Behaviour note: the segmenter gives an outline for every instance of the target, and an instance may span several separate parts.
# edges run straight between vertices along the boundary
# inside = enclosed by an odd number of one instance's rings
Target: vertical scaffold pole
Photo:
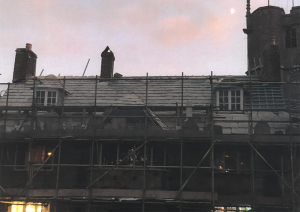
[[[255,166],[254,155],[254,151],[251,147],[251,186],[252,202],[252,206],[253,212],[255,212],[255,174]],[[249,64],[248,65],[249,78],[250,94],[250,120],[249,129],[250,141],[252,144],[253,140],[253,111],[252,92],[252,76]],[[255,57],[254,59],[253,57],[254,61],[255,72],[257,75],[256,62]],[[260,64],[261,66],[261,61]]]
[[[1,184],[1,173],[3,164],[1,163],[3,163],[2,158],[3,158],[4,148],[6,141],[6,131],[7,133],[6,127],[7,121],[8,105],[9,97],[10,83],[8,83],[7,91],[6,102],[5,109],[4,126],[4,138],[2,143],[1,141],[1,154],[0,158],[1,156],[0,167],[0,186]]]
[[[147,159],[146,154],[146,150],[147,144],[145,144],[144,147],[144,154],[143,173],[143,194],[142,207],[142,211],[144,212],[145,210],[145,203],[146,185],[146,161]],[[148,74],[147,72],[146,79],[146,92],[145,109],[145,126],[144,142],[148,141],[147,140],[147,136],[148,126],[147,128],[148,123],[147,118],[148,120]]]
[[[28,189],[32,187],[33,181],[31,180],[33,175],[33,173],[32,173],[34,169],[31,162],[32,158],[32,139],[30,140],[29,149],[29,155],[28,160],[29,158],[28,165],[28,169],[27,171],[28,175],[28,179],[26,189],[26,200],[28,197]],[[34,77],[33,81],[33,85],[32,102],[31,120],[31,135],[33,135],[35,127],[36,109],[35,105],[36,91],[36,77]]]
[[[292,131],[292,125],[291,108],[291,85],[289,82],[288,85],[289,97],[288,102],[289,124],[289,134],[290,148],[290,152],[291,170],[291,180],[292,186],[291,186],[293,191],[295,192],[294,173],[294,156],[293,152],[294,148],[293,148]],[[293,192],[292,195],[292,210],[293,212],[296,211],[295,204],[295,198]]]
[[[95,144],[96,126],[94,123],[93,127],[93,137],[91,145],[90,163],[90,183],[94,182],[93,181],[93,164],[94,152]],[[98,81],[98,77],[96,74],[95,80],[95,84],[94,101],[94,111],[93,116],[94,122],[95,124],[96,123],[96,119],[97,105],[97,97]],[[91,186],[89,189],[89,202],[88,211],[90,211],[91,206],[93,199],[93,189]]]
[[[214,212],[215,210],[215,187],[214,170],[214,144],[213,146],[214,140],[214,110],[213,105],[214,107],[213,94],[213,72],[211,72],[210,80],[211,90],[211,97],[210,110],[210,114],[211,132],[211,141],[212,145],[211,154],[211,187],[212,193],[211,191],[212,197],[212,207]]]
[[[284,185],[281,181],[281,185],[282,199],[282,205],[284,205],[285,193]],[[281,176],[283,180],[284,178],[284,167],[283,156],[281,156]]]
[[[32,97],[32,104],[31,119],[31,132],[32,134],[34,129],[35,115],[35,103],[36,87],[36,77],[32,80],[34,80],[33,92]]]
[[[55,195],[55,203],[54,212],[58,211],[57,210],[57,202],[58,196],[59,182],[60,168],[61,156],[61,152],[62,146],[61,148],[62,138],[62,132],[63,120],[64,106],[65,92],[65,88],[66,80],[64,76],[63,81],[63,89],[62,104],[60,117],[59,124],[60,131],[58,149],[58,158],[56,182],[56,185],[55,190],[56,188]]]
[[[184,90],[184,86],[183,88],[184,82],[184,74],[182,71],[181,86],[181,103],[180,120],[181,132],[180,149],[180,188],[182,187],[183,181],[183,138],[184,134],[183,129],[183,108]],[[180,212],[182,212],[182,193],[181,191],[180,198]]]

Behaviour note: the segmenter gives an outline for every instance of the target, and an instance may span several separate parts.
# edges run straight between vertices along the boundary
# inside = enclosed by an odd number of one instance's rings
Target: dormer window
[[[57,105],[57,91],[36,91],[35,103],[38,105],[43,106],[53,106]]]
[[[223,89],[225,90],[221,90],[217,91],[217,106],[219,106],[219,109],[222,110],[242,110],[243,108],[243,93],[241,89],[237,89],[233,90],[229,89]]]

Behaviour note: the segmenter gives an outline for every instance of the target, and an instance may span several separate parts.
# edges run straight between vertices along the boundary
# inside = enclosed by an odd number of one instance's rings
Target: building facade
[[[281,68],[285,61],[281,47],[276,42],[268,43],[270,35],[264,42],[264,49],[259,48],[252,51],[255,34],[255,16],[281,12],[280,18],[286,17],[280,8],[269,6],[247,15],[248,52],[262,52],[262,63],[257,66],[250,66],[246,76],[191,76],[173,77],[123,77],[119,74],[113,75],[115,56],[108,46],[103,52],[100,77],[64,77],[51,75],[36,77],[35,72],[36,55],[29,44],[16,50],[16,56],[13,83],[3,84],[5,92],[1,92],[0,105],[0,211],[11,212],[55,212],[78,211],[82,212],[161,211],[297,211],[300,206],[300,165],[299,161],[300,123],[300,92],[298,60],[291,60],[289,69]],[[298,14],[298,7],[293,7],[293,14]],[[249,53],[248,58],[255,57],[254,53]]]

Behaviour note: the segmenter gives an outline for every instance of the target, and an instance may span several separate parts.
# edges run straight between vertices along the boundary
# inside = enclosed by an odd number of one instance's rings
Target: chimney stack
[[[279,82],[281,81],[280,62],[280,50],[279,46],[275,44],[275,39],[273,38],[270,39],[270,44],[264,52],[263,55],[263,69],[262,80],[268,82]]]
[[[37,56],[32,50],[32,44],[28,43],[26,43],[26,48],[17,48],[16,51],[15,61],[14,68],[13,78],[13,82],[23,82],[27,81],[30,77],[34,77],[36,73],[36,64]]]
[[[101,67],[101,73],[100,78],[113,78],[113,74],[114,64],[115,58],[113,53],[108,46],[107,46],[105,50],[101,53],[102,60]]]

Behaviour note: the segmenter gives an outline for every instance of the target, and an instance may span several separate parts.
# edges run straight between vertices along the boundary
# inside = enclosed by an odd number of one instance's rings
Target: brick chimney
[[[37,56],[32,50],[32,44],[28,43],[26,43],[26,48],[17,48],[16,51],[15,61],[14,68],[13,78],[13,82],[22,82],[26,81],[31,77],[35,76],[36,72],[36,64]]]
[[[102,60],[101,67],[101,73],[100,78],[111,78],[113,77],[113,73],[114,65],[115,58],[113,53],[108,46],[107,46],[105,50],[101,53]]]
[[[281,81],[280,62],[280,49],[278,45],[276,45],[275,40],[276,39],[272,38],[270,40],[270,46],[269,44],[263,54],[263,69],[262,80],[268,82],[279,82]]]

